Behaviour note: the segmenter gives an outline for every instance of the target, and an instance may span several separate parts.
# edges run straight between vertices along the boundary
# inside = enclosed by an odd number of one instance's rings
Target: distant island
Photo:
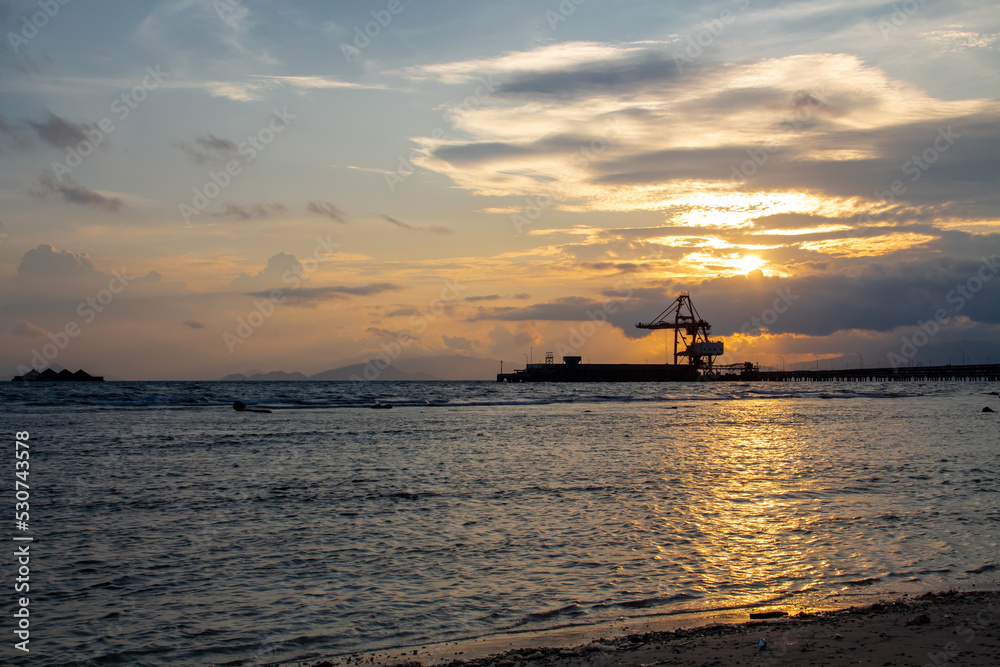
[[[104,382],[104,376],[93,376],[81,369],[74,373],[66,369],[57,372],[50,367],[40,372],[34,369],[23,375],[13,377],[11,381],[16,382]]]

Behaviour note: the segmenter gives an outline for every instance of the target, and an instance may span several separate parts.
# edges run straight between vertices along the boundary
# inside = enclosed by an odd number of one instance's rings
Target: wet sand
[[[602,637],[571,647],[540,644],[532,648],[519,648],[481,657],[454,660],[455,654],[466,654],[453,644],[449,660],[443,647],[371,654],[311,663],[311,667],[365,664],[418,666],[432,664],[450,667],[510,667],[514,666],[599,667],[618,665],[649,667],[657,665],[712,666],[747,665],[751,666],[794,665],[833,667],[851,665],[964,666],[995,666],[1000,664],[1000,591],[930,593],[841,610],[815,613],[801,612],[782,618],[709,625],[696,628]]]

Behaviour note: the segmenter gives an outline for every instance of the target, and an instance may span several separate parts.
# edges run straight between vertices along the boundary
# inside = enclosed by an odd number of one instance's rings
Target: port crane
[[[709,341],[710,324],[700,317],[687,292],[682,292],[671,304],[671,305],[652,321],[648,323],[636,323],[636,327],[642,329],[662,330],[670,329],[674,330],[674,365],[680,365],[680,357],[687,357],[687,364],[711,372],[715,357],[724,354],[724,343]]]

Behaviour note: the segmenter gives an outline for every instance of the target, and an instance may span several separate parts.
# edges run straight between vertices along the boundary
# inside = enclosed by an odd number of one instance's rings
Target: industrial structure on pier
[[[681,382],[705,380],[740,381],[918,381],[943,380],[1000,381],[1000,364],[971,366],[940,366],[936,367],[855,369],[814,371],[761,371],[752,361],[721,366],[715,365],[715,359],[724,353],[724,343],[710,340],[711,325],[699,315],[688,293],[682,292],[669,307],[649,323],[636,323],[636,328],[673,331],[673,364],[581,364],[582,356],[564,356],[562,365],[554,363],[554,353],[546,353],[545,363],[528,363],[524,369],[496,375],[499,382]]]
[[[669,307],[649,323],[636,323],[636,328],[658,330],[673,330],[673,364],[582,364],[581,356],[563,356],[563,364],[555,364],[553,353],[547,353],[544,364],[527,364],[524,369],[497,375],[497,381],[520,382],[641,382],[656,381],[663,382],[694,381],[713,375],[714,358],[724,353],[723,342],[714,342],[709,339],[711,325],[698,314],[688,293],[682,292]]]

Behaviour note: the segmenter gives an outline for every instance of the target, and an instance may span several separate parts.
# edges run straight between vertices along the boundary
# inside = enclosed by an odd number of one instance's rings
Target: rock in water
[[[990,413],[995,412],[993,409],[987,406],[983,408],[982,412],[986,413]]]
[[[234,410],[240,411],[271,414],[271,410],[265,409],[258,409],[248,408],[243,402],[236,400],[233,405]]]

